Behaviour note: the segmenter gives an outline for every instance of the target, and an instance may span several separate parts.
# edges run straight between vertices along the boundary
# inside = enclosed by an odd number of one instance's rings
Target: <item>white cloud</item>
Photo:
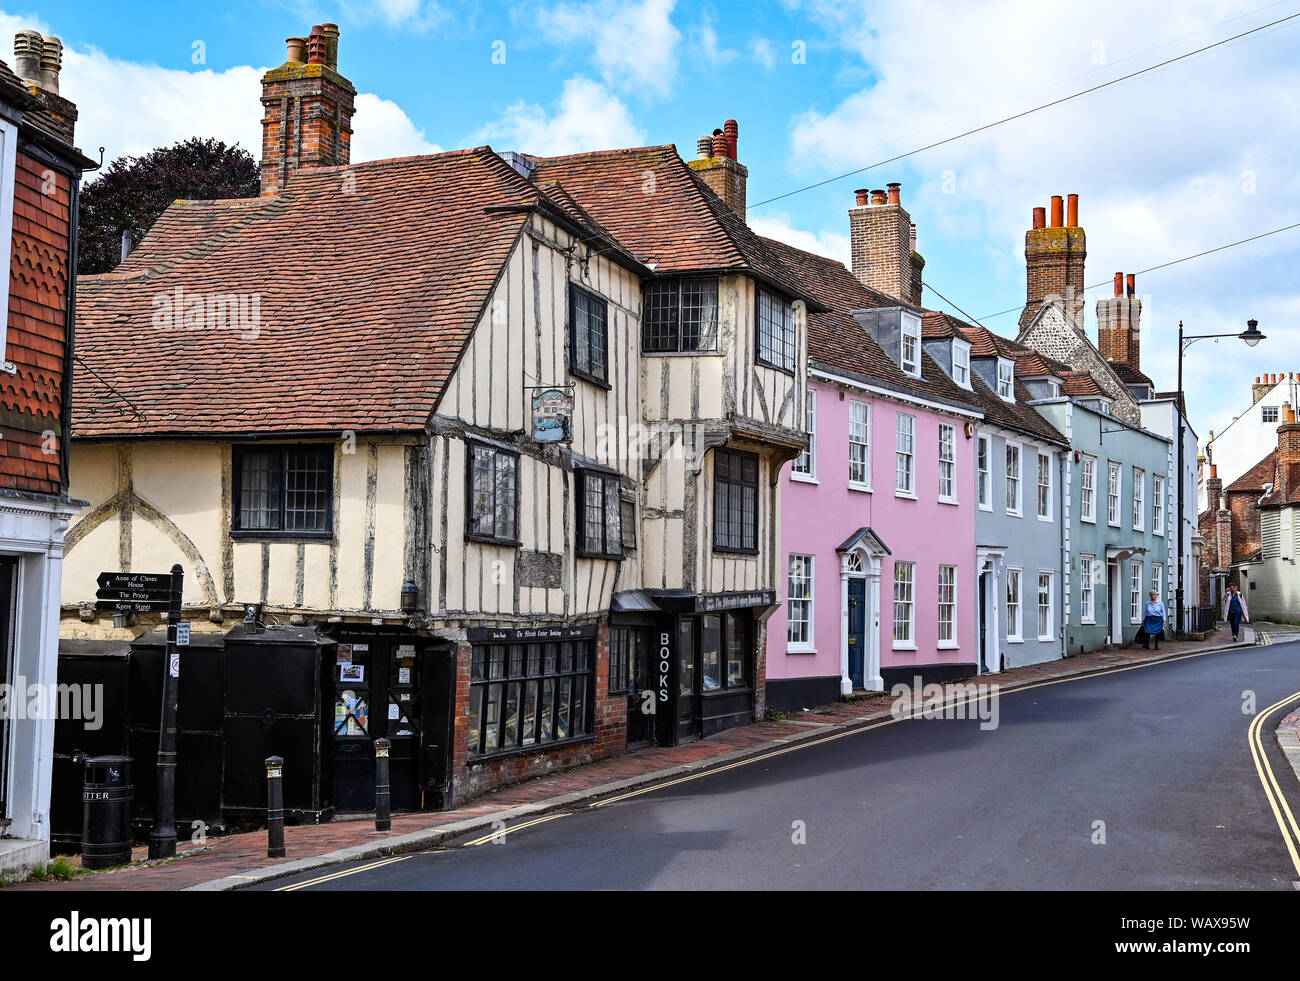
[[[847,266],[850,260],[850,240],[847,234],[825,231],[814,233],[795,228],[789,214],[779,213],[750,215],[747,220],[751,228],[760,235],[780,241],[799,249],[840,261]]]
[[[538,15],[538,26],[547,40],[558,45],[591,45],[593,61],[608,85],[627,91],[664,95],[671,89],[678,72],[678,49],[682,36],[670,19],[676,0],[641,0],[640,4],[615,0],[590,0],[586,2],[564,2]]]
[[[752,57],[766,69],[770,70],[775,66],[776,58],[775,51],[771,42],[765,38],[760,38],[752,42],[750,49]]]
[[[835,189],[904,181],[904,203],[917,221],[929,276],[939,286],[958,273],[953,261],[985,268],[1010,303],[1023,296],[1023,240],[1034,206],[1046,206],[1051,194],[1080,193],[1081,222],[1088,233],[1088,282],[1102,282],[1117,270],[1134,271],[1300,220],[1300,181],[1291,150],[1300,140],[1294,93],[1300,86],[1294,46],[1300,27],[1294,23],[868,173]],[[1015,0],[963,6],[940,0],[914,0],[904,16],[876,17],[867,3],[807,0],[801,4],[858,62],[870,81],[835,104],[813,107],[793,122],[791,168],[799,184],[889,157],[1122,75],[1278,17],[1285,11],[1271,9],[1243,17],[1259,5],[1248,0],[1189,0],[1174,7],[1099,0],[1085,7]],[[1137,278],[1145,300],[1143,366],[1162,389],[1174,387],[1177,322],[1182,318],[1194,332],[1238,331],[1254,315],[1264,330],[1292,323],[1297,301],[1291,270],[1300,262],[1299,230]],[[1214,426],[1223,396],[1213,382],[1300,367],[1300,334],[1278,329],[1254,352],[1239,343],[1196,346],[1188,354],[1189,404],[1198,428]],[[989,325],[1011,334],[1016,320],[1010,315]],[[1088,297],[1089,319],[1107,289]],[[947,271],[933,253],[946,249]]]
[[[481,129],[468,141],[472,144],[491,143],[498,150],[514,150],[540,155],[557,155],[592,150],[645,145],[646,137],[642,130],[636,126],[626,106],[604,86],[590,79],[575,77],[567,80],[557,103],[551,113],[541,106],[520,101],[509,106],[498,120]]]
[[[717,33],[710,18],[705,16],[695,30],[693,37],[693,44],[702,59],[712,65],[724,65],[730,63],[739,55],[737,51],[721,47]]]
[[[240,144],[258,159],[261,151],[261,80],[265,67],[235,66],[221,71],[205,68],[185,71],[113,58],[95,47],[65,46],[60,93],[77,105],[79,115],[75,137],[76,145],[93,158],[104,145],[106,162],[122,155],[137,155],[196,136]],[[439,150],[396,104],[369,93],[359,93],[356,100],[352,161],[435,152]],[[31,27],[48,32],[49,28],[32,20],[0,14],[0,31],[7,40],[2,55],[12,67],[12,36],[18,28]]]

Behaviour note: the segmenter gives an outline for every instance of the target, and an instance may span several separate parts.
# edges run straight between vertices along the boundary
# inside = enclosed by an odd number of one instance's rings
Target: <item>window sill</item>
[[[873,489],[870,485],[851,482],[848,485],[848,490],[863,493],[874,493]]]
[[[978,504],[977,506],[978,510],[988,513],[993,513],[993,507],[989,504]]]
[[[523,755],[544,753],[559,749],[567,749],[587,743],[594,743],[597,739],[596,733],[582,736],[510,748],[467,757],[466,764],[471,766],[483,763],[490,763],[503,758]]]
[[[950,506],[961,506],[958,500],[954,498],[947,498],[941,497],[937,499],[937,503]]]
[[[1043,636],[1041,635],[1036,638],[1040,642],[1052,642],[1057,640],[1057,637],[1053,635],[1049,636]]]
[[[808,475],[792,472],[791,475],[791,480],[796,482],[813,485],[817,485],[820,483],[815,475]]]
[[[597,387],[608,391],[612,389],[612,384],[606,380],[602,379],[597,376],[571,368],[570,373],[573,377],[587,382]]]
[[[651,357],[715,357],[720,358],[725,356],[725,354],[715,349],[711,350],[687,351],[647,351],[643,349],[641,352],[644,356]]]
[[[493,545],[510,548],[518,548],[522,546],[522,541],[518,539],[510,539],[498,538],[478,533],[466,532],[464,535],[464,540],[484,544]]]
[[[1015,637],[1009,636],[1005,639],[1008,644],[1024,644],[1024,638],[1019,636]]]
[[[1081,523],[1097,524],[1096,518],[1094,517],[1081,516],[1080,519]]]
[[[1012,510],[1008,509],[1005,513],[1008,517],[1023,518],[1023,512],[1018,510]]]
[[[621,562],[626,556],[619,554],[599,553],[585,552],[580,550],[576,552],[576,558],[594,560]]]
[[[905,492],[897,490],[895,492],[895,497],[900,499],[916,501],[918,495],[914,492]]]
[[[744,548],[726,547],[715,544],[711,547],[713,552],[721,554],[735,555],[751,557],[757,557],[759,554],[759,548]]]
[[[265,529],[230,529],[229,534],[232,539],[246,541],[274,541],[301,540],[328,541],[334,538],[332,531],[289,531]]]
[[[892,651],[907,652],[914,652],[918,649],[915,643],[903,643],[895,642],[892,646]]]
[[[816,655],[818,652],[814,647],[795,645],[793,646],[788,646],[786,650],[786,654],[791,655]]]
[[[1054,520],[1052,516],[1050,515],[1045,516],[1041,514],[1037,516],[1039,522],[1048,523],[1053,523]]]
[[[949,651],[960,649],[960,644],[955,642],[944,642],[942,641],[937,644],[937,649]]]
[[[780,372],[789,376],[794,377],[796,373],[793,367],[788,368],[776,365],[769,362],[760,357],[755,356],[755,365],[759,367],[763,367]]]
[[[1096,621],[1095,618],[1083,618],[1081,615],[1080,622],[1081,625],[1096,625]]]

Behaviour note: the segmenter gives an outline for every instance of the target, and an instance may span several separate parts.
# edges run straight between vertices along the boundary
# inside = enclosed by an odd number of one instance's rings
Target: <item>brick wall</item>
[[[746,203],[748,171],[746,167],[727,157],[714,156],[706,158],[700,158],[689,161],[689,166],[723,201],[726,205],[738,214],[742,220],[746,218]]]
[[[857,206],[849,211],[851,239],[851,268],[855,277],[865,285],[912,304],[919,304],[921,263],[914,266],[911,245],[911,219],[901,205],[889,204]]]
[[[60,473],[60,448],[63,435],[62,406],[67,337],[66,318],[70,270],[71,187],[69,179],[21,151],[17,154],[7,335],[5,358],[17,367],[16,374],[0,373],[0,486],[7,489],[57,495],[63,490]]]
[[[1135,297],[1108,297],[1098,301],[1096,309],[1098,328],[1098,348],[1103,359],[1125,363],[1135,368],[1140,368],[1140,330],[1141,300]]]
[[[354,110],[355,90],[349,81],[327,65],[290,62],[266,74],[262,79],[264,108],[261,171],[263,195],[272,194],[284,187],[296,170],[347,164],[350,160],[351,122]]]
[[[1086,236],[1082,227],[1046,227],[1030,229],[1026,233],[1025,248],[1027,279],[1027,302],[1020,318],[1021,329],[1028,326],[1044,302],[1053,299],[1062,300],[1075,326],[1082,329],[1085,282]]]
[[[618,755],[626,750],[627,694],[609,695],[609,625],[603,621],[598,627],[595,644],[595,694],[592,738],[576,744],[533,752],[526,751],[479,762],[471,762],[468,753],[471,662],[472,646],[466,641],[458,646],[455,682],[451,790],[447,806],[455,806],[491,790],[550,772],[565,769]]]
[[[1226,500],[1231,530],[1231,556],[1233,562],[1242,561],[1258,552],[1261,547],[1260,513],[1256,505],[1260,497],[1260,492],[1245,492],[1237,491],[1226,493]]]

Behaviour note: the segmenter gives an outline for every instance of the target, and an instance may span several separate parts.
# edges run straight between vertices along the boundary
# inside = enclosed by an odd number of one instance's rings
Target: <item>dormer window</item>
[[[958,385],[967,390],[971,389],[970,372],[970,353],[971,349],[969,343],[954,339],[952,343],[952,378]]]
[[[1049,381],[1048,388],[1050,394],[1049,397],[1056,398],[1060,396],[1061,392],[1061,388],[1060,384],[1054,381]]]
[[[997,395],[1006,402],[1014,402],[1013,384],[1014,380],[1013,363],[1009,360],[999,358],[997,364]]]
[[[921,323],[920,318],[903,311],[900,318],[900,366],[904,372],[914,377],[920,377]]]

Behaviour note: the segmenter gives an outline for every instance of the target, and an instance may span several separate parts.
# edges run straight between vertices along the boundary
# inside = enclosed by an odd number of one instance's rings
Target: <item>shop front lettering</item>
[[[660,675],[659,701],[667,703],[669,696],[669,679],[671,652],[670,645],[670,636],[668,632],[662,632],[660,639],[660,663],[659,667]]]
[[[713,612],[722,610],[771,605],[775,603],[775,591],[759,591],[750,593],[734,594],[724,594],[702,595],[697,598],[697,609],[702,612]]]

